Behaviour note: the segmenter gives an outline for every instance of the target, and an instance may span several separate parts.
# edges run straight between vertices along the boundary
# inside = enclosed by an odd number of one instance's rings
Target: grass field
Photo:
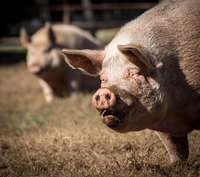
[[[200,147],[199,143],[200,131],[194,131],[189,135],[190,153],[189,159],[185,162],[177,164],[170,164],[168,155],[162,143],[153,131],[147,130],[139,132],[132,132],[125,134],[116,133],[105,126],[91,104],[92,93],[83,94],[85,93],[75,94],[68,98],[64,99],[57,99],[51,104],[46,104],[44,100],[43,95],[35,77],[29,74],[26,69],[25,62],[21,62],[13,65],[0,65],[0,176],[7,177],[18,176],[22,177],[35,176],[48,176],[53,177],[70,176],[74,177],[79,176],[93,176],[97,177],[104,176],[117,176],[121,177],[136,176],[146,177],[147,176],[200,176]]]

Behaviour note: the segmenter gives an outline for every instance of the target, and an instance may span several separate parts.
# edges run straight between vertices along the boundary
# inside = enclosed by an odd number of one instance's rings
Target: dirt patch
[[[153,131],[147,130],[122,134],[117,133],[107,128],[101,121],[97,113],[92,107],[91,100],[93,94],[75,94],[68,98],[64,99],[57,99],[50,105],[45,103],[41,89],[36,80],[26,69],[26,63],[22,62],[14,65],[0,66],[0,163],[0,176],[98,176],[194,176],[200,176],[200,160],[199,131],[194,131],[189,135],[190,153],[189,159],[185,162],[171,165],[169,162],[169,157],[162,143]]]

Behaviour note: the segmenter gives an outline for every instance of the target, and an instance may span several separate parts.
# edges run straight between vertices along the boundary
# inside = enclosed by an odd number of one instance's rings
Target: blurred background
[[[0,40],[0,54],[5,53],[5,51],[13,52],[21,54],[27,52],[20,45],[19,35],[19,31],[21,27],[25,27],[30,36],[43,26],[46,21],[49,21],[53,23],[62,23],[75,25],[89,31],[95,36],[99,38],[107,43],[111,40],[118,30],[118,28],[127,22],[135,18],[148,9],[154,6],[158,3],[158,0],[90,0],[35,0],[21,1],[7,0],[2,3],[0,9],[1,17]],[[102,35],[102,29],[115,29],[113,34],[113,30],[107,32],[106,37],[104,30]],[[0,56],[1,60],[0,62],[5,62],[5,58]]]
[[[150,8],[154,6],[159,0],[93,0],[41,0],[17,1],[5,1],[1,6],[1,15],[3,24],[3,28],[1,28],[0,37],[11,36],[17,36],[19,31],[20,27],[26,27],[30,33],[34,33],[36,30],[42,26],[44,22],[49,21],[56,23],[66,23],[73,24],[86,29],[92,29],[105,28],[118,27],[137,16],[141,14],[145,10]]]

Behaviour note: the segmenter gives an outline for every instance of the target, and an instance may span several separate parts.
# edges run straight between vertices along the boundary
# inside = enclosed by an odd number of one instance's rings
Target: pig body
[[[116,131],[121,132],[138,131],[148,128],[155,131],[168,151],[171,162],[188,159],[189,152],[187,134],[196,129],[200,129],[200,0],[166,0],[143,14],[139,17],[123,26],[111,43],[106,46],[104,51],[89,50],[62,50],[66,57],[66,61],[74,68],[80,68],[95,76],[96,75],[101,75],[101,87],[94,95],[92,99],[93,106],[96,108],[102,117],[102,121],[109,127]]]
[[[92,91],[100,86],[100,80],[89,76],[83,76],[80,71],[76,71],[71,69],[64,60],[61,51],[63,48],[76,49],[83,49],[87,48],[94,49],[98,49],[102,47],[99,41],[98,41],[88,33],[74,26],[68,25],[51,25],[47,22],[45,26],[39,30],[34,34],[30,38],[24,29],[21,30],[20,38],[21,38],[22,45],[28,49],[27,54],[27,67],[29,71],[33,74],[37,76],[39,82],[42,87],[44,94],[46,102],[52,102],[54,95],[61,97],[68,95],[70,92],[83,90],[84,91]],[[89,80],[89,83],[86,87],[83,83]]]

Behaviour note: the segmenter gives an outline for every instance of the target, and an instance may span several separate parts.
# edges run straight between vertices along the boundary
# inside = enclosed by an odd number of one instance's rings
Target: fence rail
[[[65,3],[61,5],[48,5],[37,7],[31,7],[23,10],[30,11],[46,11],[44,10],[51,11],[59,11],[63,12],[62,21],[62,22],[67,24],[71,24],[84,28],[95,28],[114,27],[118,27],[125,23],[125,21],[118,21],[114,20],[110,21],[70,21],[70,12],[73,11],[77,11],[96,10],[112,10],[116,9],[120,10],[140,9],[148,9],[154,7],[157,3],[158,2],[138,3],[103,3],[84,5],[86,4],[70,4],[65,1]]]

